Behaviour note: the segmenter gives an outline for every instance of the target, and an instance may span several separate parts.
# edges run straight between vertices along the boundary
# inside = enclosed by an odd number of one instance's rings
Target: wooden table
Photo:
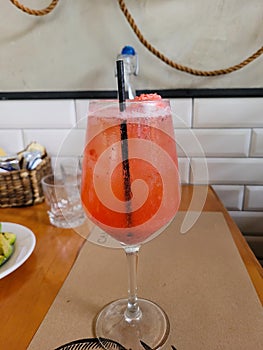
[[[12,208],[0,209],[0,222],[14,222],[28,227],[35,233],[37,241],[35,249],[29,259],[18,269],[0,281],[0,310],[1,320],[0,349],[26,349],[46,314],[74,263],[85,240],[73,230],[56,228],[50,225],[47,217],[45,204],[40,204],[35,206],[23,208]],[[262,304],[263,304],[263,270],[242,235],[213,190],[209,187],[203,211],[222,212],[228,225],[236,245],[238,249]],[[180,209],[184,211],[188,209],[193,194],[194,186],[187,185],[182,187],[182,199]],[[203,186],[196,186],[195,191],[202,190]]]

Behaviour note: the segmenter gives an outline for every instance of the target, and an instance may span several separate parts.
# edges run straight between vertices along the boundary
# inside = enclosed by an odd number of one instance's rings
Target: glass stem
[[[127,308],[125,312],[125,317],[126,321],[130,322],[135,320],[139,320],[141,318],[142,314],[138,304],[137,291],[137,273],[138,255],[138,251],[139,253],[140,246],[135,246],[137,247],[130,247],[124,248],[126,253],[128,269],[128,301]]]

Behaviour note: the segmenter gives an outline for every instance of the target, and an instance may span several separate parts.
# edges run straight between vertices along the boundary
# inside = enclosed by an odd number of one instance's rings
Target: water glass
[[[72,228],[77,227],[84,223],[85,219],[85,215],[83,211],[81,202],[79,188],[80,190],[80,177],[76,175],[75,176],[73,171],[71,174],[62,172],[61,174],[50,174],[46,176],[42,179],[42,185],[45,197],[45,201],[49,207],[48,212],[49,219],[51,224],[57,227],[68,228]]]

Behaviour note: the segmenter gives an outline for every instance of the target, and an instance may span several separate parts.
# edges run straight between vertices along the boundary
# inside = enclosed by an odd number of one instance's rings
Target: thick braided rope
[[[52,0],[52,3],[51,1],[50,5],[43,9],[39,10],[34,10],[27,7],[26,7],[16,0],[10,0],[15,6],[24,12],[25,12],[30,15],[41,16],[43,16],[49,14],[56,6],[59,1],[60,0]]]
[[[216,76],[231,73],[240,69],[247,65],[253,61],[260,56],[263,52],[263,46],[250,56],[241,62],[228,68],[209,71],[197,70],[177,63],[171,60],[155,48],[145,39],[127,8],[124,0],[118,0],[120,8],[125,16],[131,27],[141,43],[152,53],[161,60],[171,67],[176,69],[193,75],[202,76]]]

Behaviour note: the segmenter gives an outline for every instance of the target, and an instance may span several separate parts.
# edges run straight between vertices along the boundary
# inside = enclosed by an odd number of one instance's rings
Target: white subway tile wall
[[[263,211],[263,186],[246,186],[244,201],[244,210],[259,211]]]
[[[237,211],[230,211],[230,213],[242,232],[246,235],[252,235],[261,236],[262,238],[263,228],[263,212]]]
[[[263,98],[229,98],[227,99],[223,98],[209,99],[203,98],[205,99],[195,99],[194,104],[194,109],[193,113],[194,119],[192,125],[197,128],[224,128],[263,127]]]
[[[178,164],[180,177],[181,184],[188,184],[189,182],[189,176],[190,162],[188,158],[181,158],[181,156],[178,160]]]
[[[191,128],[192,124],[192,100],[190,99],[178,99],[176,100],[174,99],[170,101],[172,113],[173,113],[173,124],[175,128]]]
[[[171,100],[174,126],[178,149],[180,174],[182,183],[210,183],[243,233],[249,237],[255,236],[263,238],[263,98],[180,98]],[[89,100],[72,100],[30,100],[0,101],[0,147],[4,149],[9,153],[14,153],[22,149],[32,141],[37,141],[46,146],[54,164],[57,157],[79,157],[83,151],[85,136],[86,122]]]
[[[85,130],[73,127],[70,129],[24,129],[23,131],[25,143],[26,145],[33,141],[37,141],[45,146],[50,156],[55,157],[76,157],[83,153],[83,149],[85,141]]]
[[[176,139],[180,146],[180,154],[181,156],[185,155],[193,157],[200,157],[200,149],[198,148],[198,144],[201,146],[204,156],[209,157],[248,157],[251,135],[251,131],[248,129],[176,129]]]
[[[253,157],[263,157],[263,128],[261,129],[254,129],[252,133],[251,149],[251,153],[250,156]]]
[[[235,211],[242,210],[243,206],[244,190],[244,186],[240,185],[212,185],[213,189],[214,189],[221,200],[228,209],[229,210]]]
[[[74,100],[33,100],[29,101],[25,100],[8,101],[0,101],[0,128],[13,128],[17,129],[32,128],[38,129],[47,128],[56,128],[63,129],[72,127],[76,122],[75,109]]]
[[[7,154],[16,154],[18,151],[23,149],[24,145],[23,135],[23,131],[20,129],[5,129],[0,128],[0,148],[3,148]]]
[[[89,105],[89,100],[83,99],[85,100],[75,100],[76,108],[77,127],[86,129],[87,117]]]
[[[258,158],[206,158],[207,167],[209,176],[208,183],[213,184],[256,184],[261,185],[263,180],[263,163],[262,159]],[[207,179],[203,177],[203,173],[201,173],[195,178],[191,177],[191,183],[199,183],[201,184],[206,183]],[[191,166],[195,170],[205,161],[201,158],[192,158]]]

